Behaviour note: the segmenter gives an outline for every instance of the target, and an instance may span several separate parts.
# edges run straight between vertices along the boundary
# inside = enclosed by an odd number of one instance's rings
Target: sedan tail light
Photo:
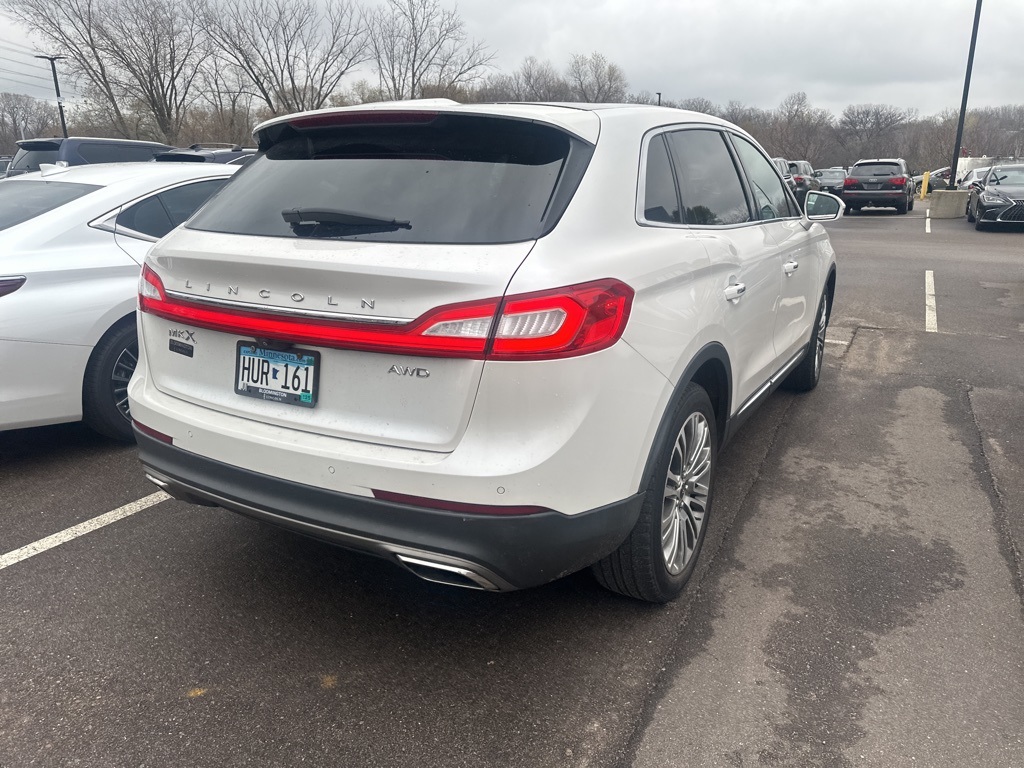
[[[606,279],[544,291],[441,306],[405,324],[394,326],[374,326],[362,323],[280,315],[274,313],[213,306],[167,294],[158,275],[147,264],[140,277],[139,310],[178,322],[228,333],[336,348],[426,356],[503,360],[546,360],[582,355],[610,347],[621,337],[628,319],[634,291],[618,280]]]
[[[4,276],[0,278],[0,297],[5,296],[14,292],[20,288],[26,281],[26,276]]]

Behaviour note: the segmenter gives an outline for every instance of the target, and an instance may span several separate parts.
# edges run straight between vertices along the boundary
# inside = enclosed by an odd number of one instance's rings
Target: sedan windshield
[[[1024,165],[1017,167],[998,167],[993,169],[987,181],[988,184],[995,185],[1011,185],[1015,186],[1024,185]]]
[[[99,186],[55,181],[22,181],[6,180],[0,183],[0,230],[6,229],[29,220],[46,212],[57,208],[100,188]]]

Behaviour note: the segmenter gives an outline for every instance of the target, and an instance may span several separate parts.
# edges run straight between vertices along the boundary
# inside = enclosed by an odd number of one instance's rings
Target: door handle
[[[784,264],[784,271],[787,276],[791,276],[799,267],[799,262],[792,260]]]
[[[735,301],[741,298],[745,294],[746,288],[744,283],[736,283],[728,286],[724,291],[725,298],[730,301]]]

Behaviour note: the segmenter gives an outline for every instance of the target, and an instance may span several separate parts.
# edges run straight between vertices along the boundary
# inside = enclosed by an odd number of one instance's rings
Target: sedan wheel
[[[134,318],[116,326],[107,333],[93,351],[86,371],[83,389],[83,419],[88,426],[105,436],[124,441],[131,441],[133,437],[127,390],[129,382],[137,364],[138,348]]]

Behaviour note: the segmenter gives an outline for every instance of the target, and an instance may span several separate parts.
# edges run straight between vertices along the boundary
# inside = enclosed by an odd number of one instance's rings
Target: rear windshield
[[[9,170],[25,172],[38,171],[40,164],[52,164],[56,162],[58,157],[58,149],[46,150],[31,150],[19,149],[11,163]]]
[[[99,186],[53,181],[19,181],[7,180],[0,183],[0,231],[29,220],[41,214],[59,207],[100,188]]]
[[[425,123],[387,124],[353,124],[304,130],[284,129],[280,140],[246,166],[187,226],[192,229],[248,235],[399,242],[472,244],[516,242],[538,238],[554,226],[575,190],[592,153],[592,146],[551,126],[511,119],[442,114]]]
[[[854,165],[850,171],[850,176],[867,177],[875,177],[896,176],[901,174],[901,169],[899,165],[894,163],[871,163]]]
[[[846,174],[844,170],[823,170],[819,172],[821,178],[834,179],[840,179],[845,178]]]

